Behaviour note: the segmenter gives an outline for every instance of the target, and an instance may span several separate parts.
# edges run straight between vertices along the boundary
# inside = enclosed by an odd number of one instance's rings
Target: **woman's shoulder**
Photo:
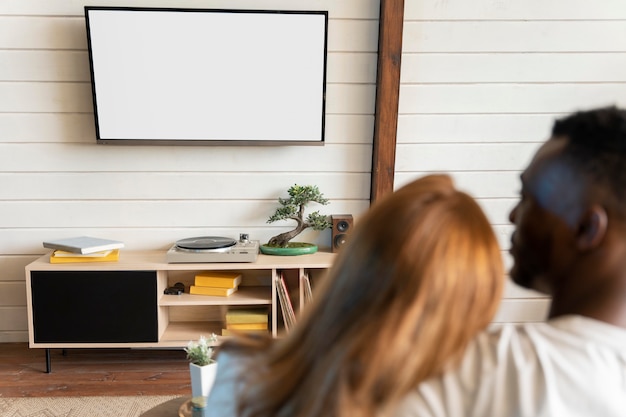
[[[212,388],[208,398],[207,404],[211,416],[222,417],[236,416],[236,401],[243,384],[241,377],[244,371],[249,368],[253,359],[251,355],[247,355],[242,352],[227,350],[221,350],[217,356],[217,374]]]

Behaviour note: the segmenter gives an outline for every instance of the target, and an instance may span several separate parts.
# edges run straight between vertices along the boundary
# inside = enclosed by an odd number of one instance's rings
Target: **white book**
[[[90,254],[110,250],[124,248],[124,242],[106,239],[82,236],[78,237],[46,241],[43,242],[43,247],[56,250],[60,250],[73,253],[82,254]]]

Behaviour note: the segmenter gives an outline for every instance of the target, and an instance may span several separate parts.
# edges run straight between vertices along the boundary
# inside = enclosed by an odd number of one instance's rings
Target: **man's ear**
[[[588,250],[597,247],[603,239],[606,233],[608,222],[607,212],[604,208],[598,205],[592,205],[584,214],[580,220],[577,235],[577,245],[580,250]]]

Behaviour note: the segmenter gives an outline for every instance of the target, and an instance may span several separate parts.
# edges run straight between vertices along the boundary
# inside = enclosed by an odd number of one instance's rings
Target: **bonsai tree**
[[[328,204],[328,199],[324,198],[317,186],[300,186],[296,184],[288,189],[289,198],[284,199],[279,197],[278,200],[281,205],[269,219],[266,223],[271,223],[277,221],[287,219],[295,220],[297,224],[293,230],[272,237],[268,242],[267,246],[280,247],[287,247],[291,239],[295,237],[307,228],[312,228],[319,231],[332,227],[326,216],[322,215],[317,211],[310,213],[306,219],[304,217],[305,208],[309,203],[314,202],[324,205]]]

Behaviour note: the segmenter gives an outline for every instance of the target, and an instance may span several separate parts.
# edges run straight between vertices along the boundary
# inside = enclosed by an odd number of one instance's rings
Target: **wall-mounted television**
[[[247,10],[168,8],[106,7],[85,6],[85,13],[97,143],[105,144],[133,144],[200,145],[204,144],[319,145],[324,144],[328,11]]]

